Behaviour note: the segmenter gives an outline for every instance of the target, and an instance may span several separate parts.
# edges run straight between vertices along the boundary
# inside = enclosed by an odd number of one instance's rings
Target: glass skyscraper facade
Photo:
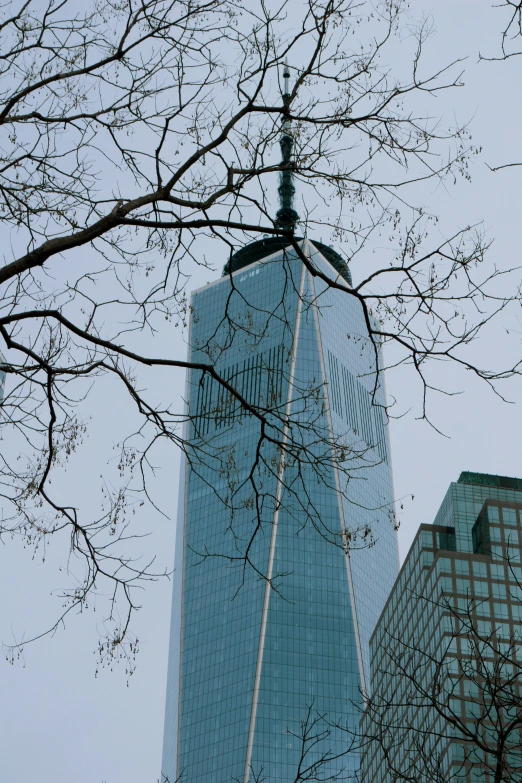
[[[371,686],[372,700],[363,718],[361,734],[365,738],[361,772],[362,783],[396,783],[414,780],[418,783],[506,783],[522,783],[522,732],[520,721],[522,694],[522,479],[463,472],[457,482],[451,484],[433,525],[421,525],[371,639]]]
[[[176,546],[162,774],[162,780],[172,783],[181,775],[191,783],[247,783],[261,777],[272,782],[294,780],[300,760],[309,765],[323,757],[325,775],[356,770],[360,762],[357,753],[348,753],[344,728],[358,724],[361,689],[369,682],[369,638],[399,571],[383,378],[375,375],[381,347],[370,339],[361,304],[353,297],[329,286],[311,273],[293,250],[272,238],[251,244],[231,258],[223,277],[192,294],[189,361],[212,366],[252,406],[250,410],[207,373],[193,368],[187,380],[187,448],[182,463]],[[338,253],[323,244],[304,239],[299,246],[314,268],[330,278],[349,285],[349,273]],[[314,745],[302,738],[303,725],[323,738]]]

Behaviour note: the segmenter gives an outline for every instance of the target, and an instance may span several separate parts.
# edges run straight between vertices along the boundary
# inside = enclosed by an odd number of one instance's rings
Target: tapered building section
[[[398,573],[398,554],[392,512],[392,483],[382,374],[376,384],[376,364],[380,349],[369,338],[362,309],[356,298],[326,286],[281,239],[265,239],[251,244],[232,257],[222,278],[194,293],[191,304],[190,361],[211,364],[256,410],[249,410],[207,374],[193,369],[188,377],[188,451],[183,461],[178,522],[162,775],[172,783],[181,775],[191,783],[247,783],[260,776],[272,783],[293,780],[304,751],[307,765],[326,755],[325,775],[358,767],[358,756],[346,752],[346,735],[333,725],[350,726],[358,722],[357,702],[368,675],[368,640]],[[339,254],[321,243],[301,239],[298,244],[314,269],[349,286],[349,273]],[[303,743],[300,737],[305,720],[318,722],[312,733],[326,732],[316,745]],[[376,545],[367,548],[363,535],[369,529]]]

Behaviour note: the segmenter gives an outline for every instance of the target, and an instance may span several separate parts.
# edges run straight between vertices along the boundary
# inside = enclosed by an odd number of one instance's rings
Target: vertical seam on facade
[[[245,762],[244,783],[248,783],[250,776],[254,736],[263,660],[264,648],[271,590],[270,579],[271,581],[277,534],[280,503],[282,494],[285,459],[282,451],[280,461],[276,499],[271,538],[264,599],[255,676],[254,687]],[[289,377],[289,385],[285,415],[288,420],[292,399],[293,385],[298,346],[301,315],[303,304],[302,300],[305,276],[305,267],[303,263],[302,268],[295,327],[295,332]],[[288,437],[289,425],[285,424],[282,441],[284,446]]]
[[[189,474],[188,467],[185,463],[185,478],[183,490],[184,494],[183,509],[183,536],[182,540],[183,550],[182,569],[181,592],[180,644],[179,657],[178,716],[177,739],[176,758],[175,781],[179,778],[180,742],[182,707],[182,700],[183,682],[182,678],[183,668],[184,617],[185,613],[184,601],[185,589],[186,553],[186,549],[185,545],[186,535],[186,530],[188,483],[188,478]],[[182,459],[186,459],[184,454]]]
[[[359,665],[362,686],[364,691],[366,690],[365,675],[362,658],[362,654],[356,604],[355,599],[349,554],[344,554],[350,599],[354,620],[355,639]],[[333,427],[330,410],[327,378],[323,352],[321,332],[318,317],[318,308],[316,303],[317,297],[316,297],[314,281],[311,281],[314,302],[313,308],[319,352],[319,358],[325,382],[325,393],[327,400],[326,410],[330,433],[333,443]],[[337,466],[334,460],[334,474],[335,478],[337,499],[339,508],[341,528],[341,533],[344,534],[346,527],[339,480]]]
[[[182,543],[183,547],[182,564],[180,628],[179,671],[178,700],[178,715],[177,740],[175,770],[175,780],[178,780],[180,774],[179,772],[182,706],[182,691],[183,685],[182,681],[183,661],[184,621],[185,608],[184,605],[185,583],[186,561],[186,549],[185,545],[186,537],[187,504],[188,492],[189,466],[184,452],[181,458],[185,460],[183,494],[184,492],[183,505],[183,534]],[[184,434],[188,443],[190,431],[190,404],[191,372],[189,368],[187,372],[186,385],[186,404],[187,418],[184,425]],[[190,320],[189,327],[188,340],[192,356],[192,324]]]
[[[384,443],[384,448],[387,452],[388,461],[392,490],[392,496],[393,500],[392,513],[398,563],[399,573],[401,569],[401,563],[399,545],[398,527],[395,516],[395,487],[392,456],[390,432],[390,423],[389,419],[386,427],[383,421]],[[381,375],[381,379],[383,394],[383,398],[386,406],[387,399],[386,390],[386,382],[384,370],[379,368]],[[384,350],[381,345],[381,356]]]

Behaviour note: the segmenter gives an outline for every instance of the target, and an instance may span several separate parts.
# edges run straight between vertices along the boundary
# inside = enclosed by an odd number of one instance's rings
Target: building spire
[[[291,122],[288,116],[283,116],[282,131],[280,139],[280,144],[282,156],[282,169],[278,188],[279,200],[279,209],[276,215],[276,227],[294,232],[299,216],[293,207],[293,202],[295,191],[293,172],[292,152],[294,143],[291,128]],[[288,65],[285,61],[283,74],[284,84],[283,102],[285,107],[289,107],[290,97],[289,81],[290,75]]]

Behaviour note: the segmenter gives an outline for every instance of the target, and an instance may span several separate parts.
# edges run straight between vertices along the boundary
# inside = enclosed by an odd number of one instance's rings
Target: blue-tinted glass
[[[190,343],[192,361],[210,363],[251,403],[280,414],[279,420],[267,413],[273,426],[281,430],[283,413],[290,423],[286,442],[292,446],[280,481],[281,451],[267,440],[259,448],[261,425],[209,376],[192,370],[188,383],[189,410],[192,416],[178,524],[163,763],[162,772],[172,783],[181,772],[192,783],[222,783],[249,778],[249,769],[269,780],[293,780],[301,751],[299,735],[303,721],[323,720],[350,727],[359,719],[360,690],[368,683],[368,640],[398,571],[397,545],[392,516],[392,490],[383,378],[374,390],[376,357],[358,301],[314,282],[299,259],[284,260],[281,253],[234,274],[234,288],[227,277],[193,295]],[[345,733],[322,722],[316,728],[329,734],[308,756],[309,763],[326,750],[337,757],[349,744]],[[356,754],[328,762],[328,775],[359,764]],[[332,267],[311,248],[315,264],[332,276]],[[346,530],[359,533],[350,540]]]

